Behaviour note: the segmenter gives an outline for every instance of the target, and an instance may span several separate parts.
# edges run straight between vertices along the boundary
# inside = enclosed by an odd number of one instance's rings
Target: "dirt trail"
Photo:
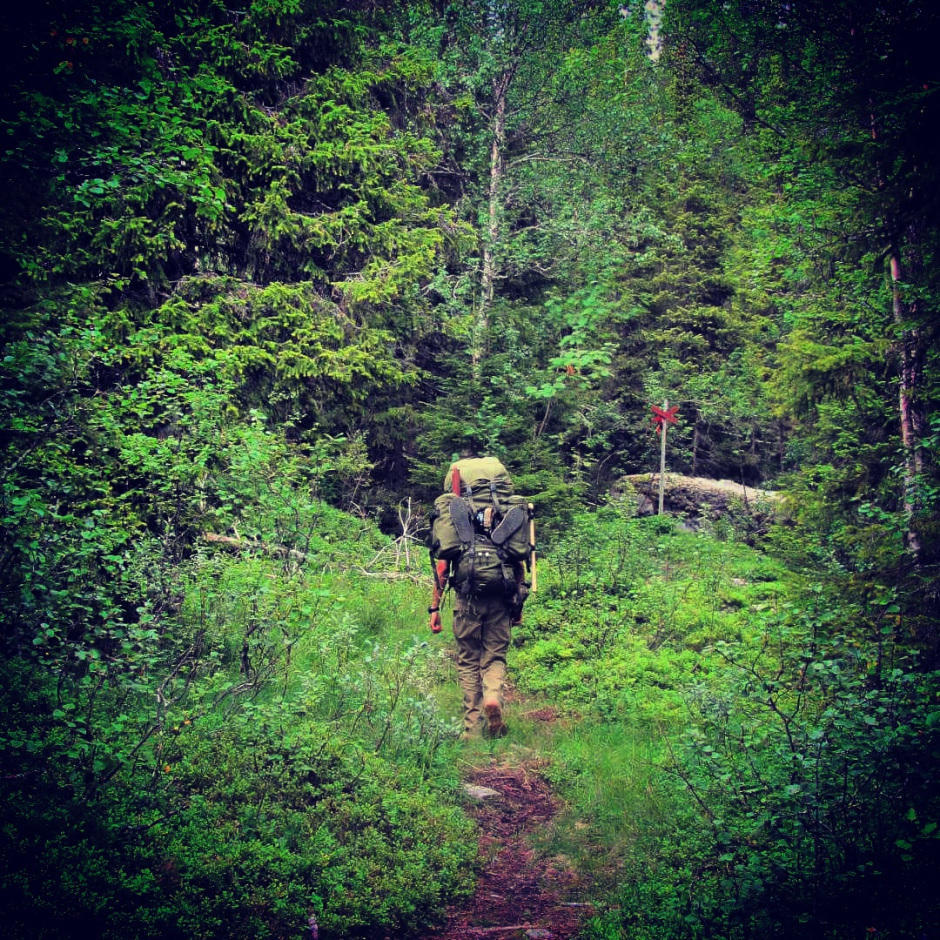
[[[478,879],[475,896],[464,907],[450,911],[445,928],[431,936],[436,940],[486,940],[493,938],[540,940],[564,940],[575,936],[580,921],[591,913],[590,906],[577,902],[578,875],[563,858],[539,858],[528,844],[528,835],[548,823],[560,809],[559,803],[533,763],[518,765],[494,763],[473,770],[467,777],[467,785],[492,789],[499,794],[477,801],[470,811],[479,824],[480,855],[485,866]]]

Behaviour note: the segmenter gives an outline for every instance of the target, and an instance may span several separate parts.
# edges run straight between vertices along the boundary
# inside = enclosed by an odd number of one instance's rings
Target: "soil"
[[[579,882],[577,874],[563,857],[547,858],[539,855],[530,845],[529,836],[549,823],[560,809],[560,803],[538,771],[537,763],[514,765],[494,763],[473,769],[467,776],[466,784],[496,790],[498,795],[475,802],[469,809],[479,826],[479,845],[484,867],[478,878],[475,896],[462,908],[450,910],[444,929],[432,935],[435,940],[485,940],[489,938],[526,938],[530,940],[562,940],[576,936],[580,922],[592,913],[591,906],[577,901]]]

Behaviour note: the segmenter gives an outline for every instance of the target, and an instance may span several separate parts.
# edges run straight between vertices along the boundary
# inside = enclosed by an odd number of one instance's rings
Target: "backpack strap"
[[[499,502],[496,490],[496,485],[495,480],[491,479],[489,482],[489,489],[492,503],[497,513],[501,515],[502,513],[502,508]]]

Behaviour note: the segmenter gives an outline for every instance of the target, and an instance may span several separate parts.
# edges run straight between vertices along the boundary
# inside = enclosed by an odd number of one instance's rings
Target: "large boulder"
[[[692,528],[724,519],[736,525],[743,525],[749,531],[762,531],[782,511],[783,495],[778,492],[745,486],[736,482],[666,473],[664,480],[664,513],[682,517]],[[635,498],[637,515],[651,515],[657,513],[659,496],[659,473],[627,475],[615,484],[611,496],[622,499]]]

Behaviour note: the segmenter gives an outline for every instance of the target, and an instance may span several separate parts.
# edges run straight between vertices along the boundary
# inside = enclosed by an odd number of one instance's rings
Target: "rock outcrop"
[[[680,516],[693,528],[725,518],[734,524],[743,524],[748,531],[762,531],[780,512],[783,506],[783,495],[779,492],[746,486],[730,481],[668,473],[664,477],[664,513]],[[651,515],[657,512],[659,493],[659,474],[633,474],[622,478],[612,491],[613,496],[627,499],[635,493],[637,515]]]

